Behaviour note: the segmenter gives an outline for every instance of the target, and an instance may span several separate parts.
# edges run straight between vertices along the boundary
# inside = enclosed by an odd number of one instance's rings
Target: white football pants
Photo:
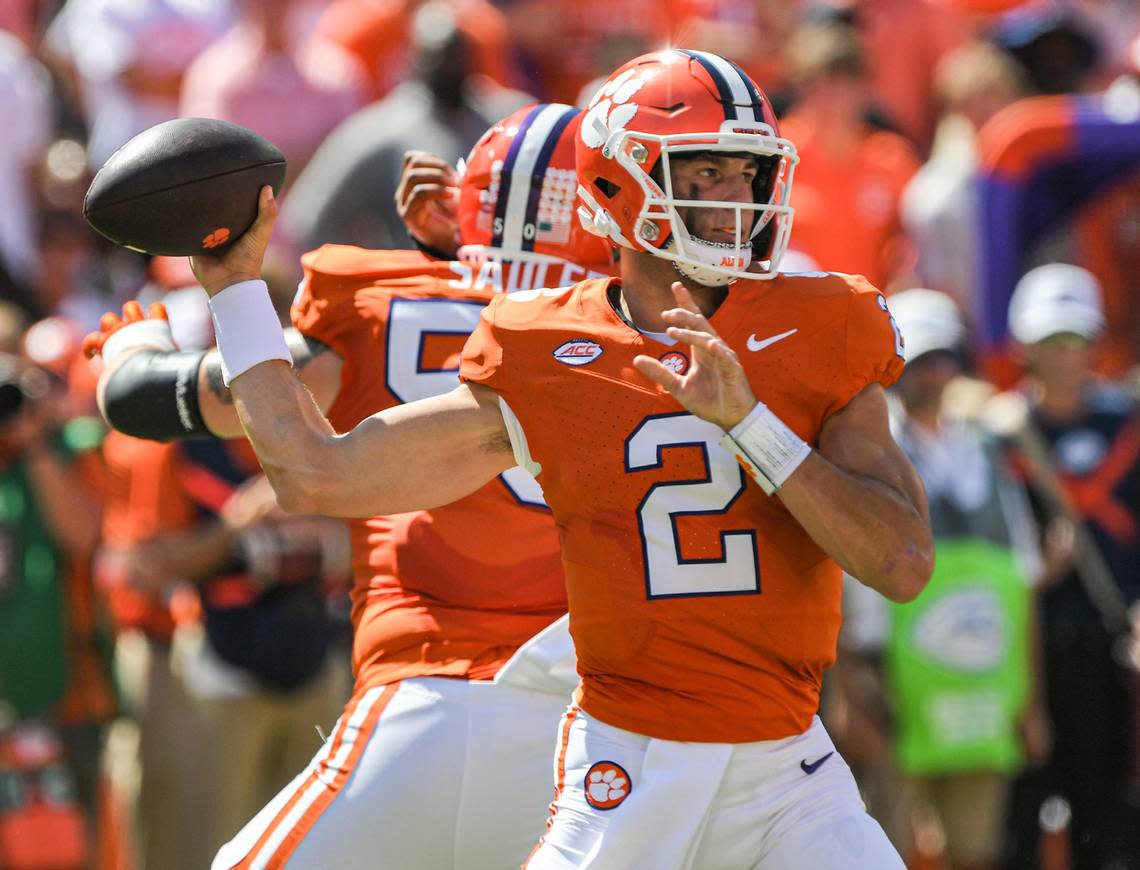
[[[526,866],[526,870],[691,870],[903,870],[904,865],[877,822],[867,814],[850,771],[817,717],[806,733],[784,739],[743,744],[690,743],[653,739],[601,723],[575,706],[563,718],[555,764],[556,798],[547,833]]]
[[[549,813],[553,741],[576,679],[565,617],[524,646],[491,683],[432,677],[409,679],[355,693],[330,736],[308,767],[217,853],[212,869],[251,868],[302,870],[493,870],[519,867],[537,842]]]

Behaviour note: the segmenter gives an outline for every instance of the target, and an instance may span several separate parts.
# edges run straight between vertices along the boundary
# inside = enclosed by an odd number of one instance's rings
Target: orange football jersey
[[[822,672],[833,662],[840,619],[841,572],[775,497],[768,497],[719,444],[723,430],[688,413],[633,369],[632,360],[644,352],[683,372],[690,363],[688,346],[662,344],[628,326],[613,309],[614,283],[589,279],[570,288],[513,293],[493,300],[464,351],[462,378],[496,389],[517,417],[561,536],[583,709],[612,725],[656,738],[686,741],[743,742],[780,738],[805,731],[818,707]],[[806,441],[815,445],[825,420],[869,384],[890,385],[902,371],[901,341],[881,295],[861,277],[816,274],[737,283],[710,323],[737,352],[757,396]]]
[[[533,478],[515,468],[471,496],[450,505],[426,511],[350,521],[355,581],[353,593],[354,663],[358,686],[375,685],[413,676],[444,675],[480,679],[491,678],[521,644],[567,611],[556,529]],[[412,251],[374,251],[330,245],[303,256],[305,275],[291,314],[299,331],[331,347],[344,361],[340,389],[327,417],[338,431],[346,431],[367,416],[397,404],[446,392],[456,386],[461,349],[486,303],[502,288],[502,274],[495,263],[483,267],[433,260]]]

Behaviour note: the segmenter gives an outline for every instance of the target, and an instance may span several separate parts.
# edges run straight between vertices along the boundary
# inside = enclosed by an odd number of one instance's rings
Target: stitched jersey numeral
[[[476,328],[484,303],[441,299],[417,299],[395,298],[390,305],[387,332],[386,387],[402,403],[447,393],[459,385],[458,368],[426,368],[423,363],[424,340],[430,336],[467,336]],[[514,467],[500,475],[500,479],[516,499],[524,504],[545,507],[542,491],[536,480],[524,468]]]
[[[647,491],[638,508],[648,598],[754,593],[760,592],[760,573],[754,529],[720,530],[720,557],[688,560],[682,556],[675,519],[688,515],[724,514],[745,490],[745,475],[735,460],[718,445],[724,432],[711,423],[686,413],[646,418],[626,440],[626,470],[632,474],[661,467],[663,451],[672,448],[699,448],[703,454],[705,470],[704,478],[672,482],[657,482]]]

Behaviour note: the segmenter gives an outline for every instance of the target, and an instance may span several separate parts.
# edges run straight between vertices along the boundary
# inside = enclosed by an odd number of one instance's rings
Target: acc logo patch
[[[553,356],[560,362],[574,366],[580,366],[588,364],[596,360],[604,352],[602,347],[594,341],[586,339],[573,339],[561,345],[553,351]]]
[[[586,799],[590,806],[599,810],[611,810],[620,805],[632,790],[629,775],[619,764],[611,761],[600,761],[593,764],[587,772],[584,783]]]
[[[687,356],[679,351],[669,351],[660,357],[659,360],[663,365],[677,375],[683,375],[688,369],[690,364]]]

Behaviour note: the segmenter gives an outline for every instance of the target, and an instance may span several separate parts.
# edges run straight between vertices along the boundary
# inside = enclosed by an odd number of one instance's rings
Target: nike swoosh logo
[[[749,350],[755,352],[763,349],[771,345],[796,333],[798,329],[794,328],[786,332],[763,339],[757,339],[754,333],[747,340],[747,346]]]
[[[801,761],[800,766],[804,773],[809,775],[814,773],[821,766],[835,753],[833,751],[826,754],[815,761],[810,763],[805,759]]]

